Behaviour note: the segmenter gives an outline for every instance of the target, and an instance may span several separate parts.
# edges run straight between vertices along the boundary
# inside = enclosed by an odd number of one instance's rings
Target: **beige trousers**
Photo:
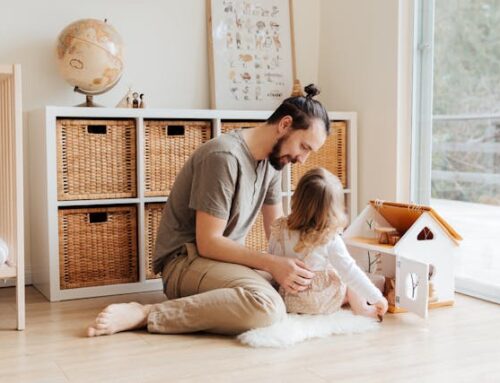
[[[216,261],[198,256],[195,244],[186,244],[184,251],[166,264],[162,274],[164,285],[164,291],[168,300],[158,304],[154,304],[148,318],[148,331],[154,333],[163,333],[170,334],[203,331],[221,334],[238,334],[249,329],[268,326],[282,319],[286,313],[285,305],[280,295],[267,279],[251,268],[240,265]]]

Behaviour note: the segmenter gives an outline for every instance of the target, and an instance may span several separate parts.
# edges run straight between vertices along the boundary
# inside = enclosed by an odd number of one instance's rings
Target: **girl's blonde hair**
[[[292,197],[292,211],[287,220],[287,225],[290,230],[296,230],[300,232],[300,239],[294,249],[297,252],[301,252],[315,246],[328,242],[335,234],[343,229],[347,224],[347,217],[345,212],[343,186],[337,177],[323,168],[315,168],[308,171],[302,176]]]

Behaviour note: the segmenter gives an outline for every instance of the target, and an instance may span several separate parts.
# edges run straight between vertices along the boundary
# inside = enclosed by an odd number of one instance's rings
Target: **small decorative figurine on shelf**
[[[129,85],[127,93],[125,95],[116,106],[116,107],[121,108],[145,108],[144,95],[143,93],[140,93],[136,91],[132,91],[131,85],[130,87]]]
[[[128,89],[127,93],[126,93],[116,106],[116,107],[121,108],[128,108],[130,107],[130,103],[132,92],[131,88],[129,85]]]
[[[139,108],[139,93],[137,92],[133,92],[132,97],[132,108]]]

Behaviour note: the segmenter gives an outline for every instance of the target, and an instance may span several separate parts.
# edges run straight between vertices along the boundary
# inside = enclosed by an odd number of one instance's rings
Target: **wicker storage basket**
[[[202,144],[211,138],[211,123],[208,121],[180,121],[158,120],[145,120],[145,196],[167,196],[170,192],[176,177],[185,163],[193,152]]]
[[[117,207],[89,208],[59,209],[59,251],[60,289],[66,289],[134,282],[138,281],[137,225],[136,206],[121,206]]]
[[[322,167],[334,174],[340,179],[344,188],[347,187],[346,150],[347,145],[346,128],[346,122],[342,121],[336,121],[331,123],[331,133],[322,147],[317,153],[311,153],[305,164],[293,164],[291,167],[291,182],[292,190],[295,190],[301,176],[311,169],[318,167]]]
[[[145,205],[145,261],[146,279],[153,279],[157,278],[161,276],[161,274],[154,274],[152,265],[157,233],[159,226],[163,210],[165,203],[149,203]]]
[[[263,121],[223,121],[221,124],[221,133],[226,133],[232,130],[239,129],[251,128],[256,127],[263,124],[265,122]]]
[[[267,241],[263,224],[263,217],[260,212],[255,221],[246,238],[245,245],[250,248],[257,251],[268,251],[268,241]]]
[[[136,197],[136,129],[134,120],[93,120],[71,119],[57,119],[57,160],[58,200],[74,200]]]

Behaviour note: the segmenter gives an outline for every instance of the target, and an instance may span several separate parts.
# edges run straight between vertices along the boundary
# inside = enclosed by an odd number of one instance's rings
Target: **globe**
[[[93,106],[92,99],[93,95],[104,93],[113,87],[119,80],[123,72],[123,45],[121,37],[115,29],[105,21],[90,19],[83,19],[74,22],[67,26],[60,34],[57,41],[57,58],[59,70],[62,76],[76,91],[87,95],[87,106]]]

